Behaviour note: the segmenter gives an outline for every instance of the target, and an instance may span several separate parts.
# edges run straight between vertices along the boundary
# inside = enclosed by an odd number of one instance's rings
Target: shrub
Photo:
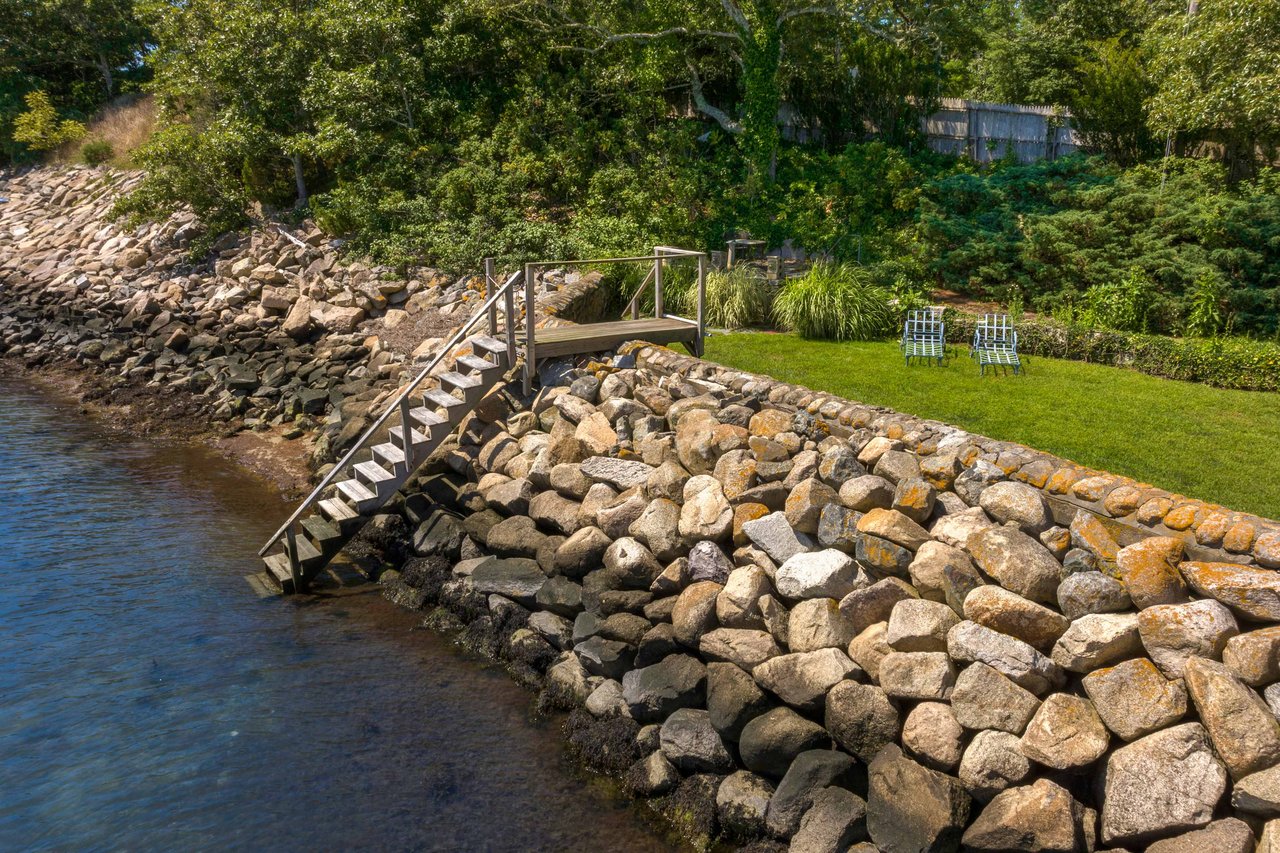
[[[732,329],[762,324],[767,321],[769,314],[769,299],[764,280],[754,268],[744,265],[739,265],[729,270],[712,270],[707,275],[704,305],[704,317],[707,325]],[[688,288],[684,295],[684,309],[688,317],[695,317],[697,306],[697,288],[695,284]]]
[[[13,138],[34,151],[48,151],[70,141],[74,141],[84,136],[87,131],[82,123],[69,119],[59,120],[56,110],[47,94],[42,91],[36,91],[28,94],[24,99],[28,110],[14,118]]]
[[[804,277],[787,282],[775,300],[773,314],[779,325],[799,333],[802,337],[841,340],[869,340],[885,336],[891,329],[894,317],[888,303],[889,295],[884,289],[871,283],[867,269],[847,264],[818,263]]]
[[[103,139],[93,139],[81,146],[81,156],[85,163],[91,166],[96,166],[110,161],[114,155],[113,145],[108,141]]]

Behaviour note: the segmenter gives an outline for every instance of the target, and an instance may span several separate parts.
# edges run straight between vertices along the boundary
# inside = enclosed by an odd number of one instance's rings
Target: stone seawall
[[[588,762],[676,821],[696,847],[718,839],[756,849],[904,851],[1280,850],[1280,575],[1273,568],[1269,522],[1229,513],[1220,541],[1201,531],[1222,509],[1202,506],[1183,529],[1166,521],[1182,504],[1173,496],[953,428],[835,399],[637,343],[610,360],[544,367],[544,387],[532,401],[497,393],[438,455],[383,528],[404,526],[407,550],[381,578],[387,593],[475,650],[504,660],[519,678],[541,687],[544,703],[575,708],[569,736]],[[1169,500],[1164,525],[1133,518],[1152,500]]]

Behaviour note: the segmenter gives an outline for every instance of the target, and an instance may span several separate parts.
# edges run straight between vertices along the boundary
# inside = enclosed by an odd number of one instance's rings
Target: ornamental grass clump
[[[715,327],[731,329],[760,325],[767,321],[769,314],[769,299],[764,280],[757,271],[750,267],[741,265],[728,270],[713,270],[707,274],[705,290],[704,315],[706,324]],[[697,291],[696,283],[684,293],[686,316],[695,316],[697,308]]]
[[[775,320],[780,326],[798,333],[803,337],[837,340],[871,340],[881,338],[890,333],[895,318],[889,304],[889,292],[872,283],[865,268],[847,264],[820,263],[814,265],[805,276],[787,282],[775,300],[773,310]]]

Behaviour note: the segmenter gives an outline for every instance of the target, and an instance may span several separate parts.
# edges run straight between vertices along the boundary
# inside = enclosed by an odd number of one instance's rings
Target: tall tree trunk
[[[297,195],[295,207],[300,209],[306,206],[308,202],[308,194],[304,176],[301,155],[296,153],[291,156],[295,180]]]
[[[102,78],[107,101],[109,101],[114,95],[114,79],[111,65],[104,55],[99,54],[96,59],[96,66]]]

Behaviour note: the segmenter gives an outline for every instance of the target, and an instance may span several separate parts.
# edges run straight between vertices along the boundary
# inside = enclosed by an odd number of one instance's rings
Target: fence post
[[[535,338],[535,272],[536,268],[534,264],[526,263],[524,272],[526,344],[524,374],[524,393],[528,396],[532,391],[533,374],[536,367]]]
[[[494,258],[488,257],[484,259],[485,281],[485,298],[491,296],[497,283],[495,277],[495,265]],[[497,336],[497,304],[495,300],[488,309],[489,336]],[[508,323],[511,321],[508,316]]]
[[[286,551],[295,592],[301,591],[302,581],[302,573],[297,551],[296,531],[291,523],[286,529]]]
[[[400,411],[404,454],[407,471],[413,471],[415,467],[415,450],[412,438],[412,424],[410,414],[410,407],[409,398],[407,394],[400,402]]]
[[[517,319],[515,307],[514,281],[504,289],[505,338],[507,349],[507,362],[508,370],[515,365],[517,342]]]
[[[654,250],[655,258],[654,262],[655,266],[654,284],[655,318],[662,318],[664,314],[662,267],[661,253],[658,246]]]
[[[696,321],[697,325],[697,338],[695,347],[696,355],[702,358],[704,347],[705,323],[705,290],[707,257],[705,253],[700,253],[697,259],[698,269]]]

